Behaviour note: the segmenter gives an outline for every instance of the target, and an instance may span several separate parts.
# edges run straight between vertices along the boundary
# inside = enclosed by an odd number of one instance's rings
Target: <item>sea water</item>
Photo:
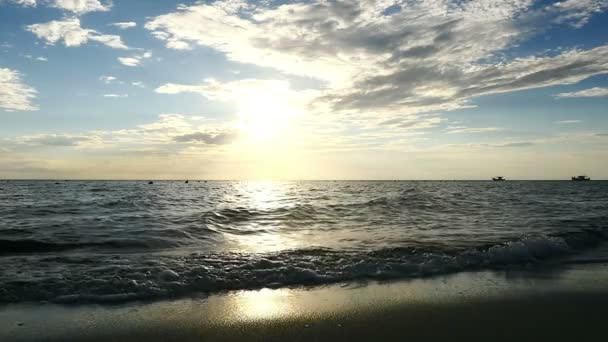
[[[421,277],[469,270],[562,267],[574,263],[606,262],[608,256],[603,246],[608,237],[608,182],[534,181],[295,181],[273,182],[217,181],[122,181],[12,181],[0,181],[0,303],[48,301],[68,303],[105,302],[167,298],[228,290]]]

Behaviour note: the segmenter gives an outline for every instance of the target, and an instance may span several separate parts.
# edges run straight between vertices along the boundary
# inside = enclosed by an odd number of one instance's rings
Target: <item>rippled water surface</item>
[[[602,253],[608,222],[608,182],[464,182],[348,182],[334,181],[312,182],[271,182],[161,181],[151,184],[141,181],[0,181],[0,303],[47,300],[62,302],[100,302],[169,297],[231,289],[302,285],[366,279],[408,278],[473,269],[518,267],[536,265],[603,261],[607,253]]]

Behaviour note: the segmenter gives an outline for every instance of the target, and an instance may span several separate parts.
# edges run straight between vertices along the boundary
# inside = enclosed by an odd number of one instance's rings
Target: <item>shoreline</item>
[[[587,264],[546,270],[465,272],[429,278],[396,281],[340,284],[308,288],[288,288],[236,291],[199,298],[106,305],[14,304],[0,307],[0,341],[132,341],[136,340],[159,341],[227,341],[266,341],[405,340],[409,338],[429,340],[463,338],[478,340],[548,339],[559,340],[603,337],[604,316],[608,303],[608,264]]]

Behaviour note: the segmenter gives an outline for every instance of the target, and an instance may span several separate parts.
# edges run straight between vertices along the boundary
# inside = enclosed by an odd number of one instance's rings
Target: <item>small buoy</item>
[[[187,184],[190,182],[187,180],[184,182]]]
[[[154,182],[153,181],[149,181],[148,184],[153,184]]]

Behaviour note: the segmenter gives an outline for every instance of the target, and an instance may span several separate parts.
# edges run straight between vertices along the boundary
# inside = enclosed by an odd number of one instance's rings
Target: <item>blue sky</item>
[[[499,174],[514,179],[563,179],[583,172],[595,178],[608,178],[608,119],[608,0],[533,1],[529,0],[482,0],[456,1],[426,0],[250,2],[240,0],[189,2],[121,0],[0,0],[0,178],[70,178],[353,179],[486,179]]]

